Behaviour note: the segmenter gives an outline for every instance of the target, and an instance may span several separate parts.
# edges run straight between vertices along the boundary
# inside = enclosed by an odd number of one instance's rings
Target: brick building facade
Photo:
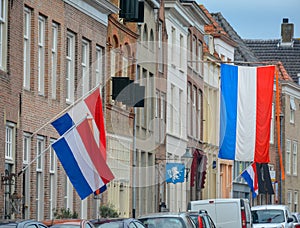
[[[73,212],[77,212],[80,217],[84,218],[97,216],[97,202],[91,197],[81,202],[67,179],[64,170],[56,160],[50,145],[58,136],[50,124],[59,113],[85,95],[90,90],[104,83],[104,69],[105,62],[103,57],[106,49],[108,14],[117,12],[117,7],[105,0],[101,5],[91,5],[84,1],[3,1],[4,10],[7,15],[7,37],[6,41],[7,55],[6,67],[2,67],[1,98],[1,138],[2,164],[0,170],[2,177],[2,184],[0,202],[4,207],[0,213],[2,218],[34,218],[40,220],[53,217],[54,211],[63,208],[68,208]],[[15,183],[8,184],[10,173],[17,174],[11,179]],[[72,86],[72,93],[68,92]]]

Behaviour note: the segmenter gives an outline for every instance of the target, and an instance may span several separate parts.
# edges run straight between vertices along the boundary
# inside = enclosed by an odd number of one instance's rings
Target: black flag
[[[258,186],[258,190],[259,194],[266,194],[266,193],[270,194],[274,194],[274,190],[272,184],[270,176],[269,168],[267,163],[256,163],[257,167],[256,166],[257,170]]]

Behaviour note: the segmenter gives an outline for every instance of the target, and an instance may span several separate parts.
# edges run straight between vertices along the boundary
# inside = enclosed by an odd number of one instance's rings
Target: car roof
[[[79,225],[84,222],[89,222],[88,220],[82,219],[54,219],[50,220],[46,220],[42,221],[42,223],[48,226],[52,226],[58,224],[64,224],[75,225]]]
[[[160,212],[158,213],[152,213],[140,216],[138,219],[147,218],[162,217],[181,217],[188,216],[188,212]]]
[[[6,220],[0,220],[0,226],[16,226],[20,224],[22,226],[26,225],[27,224],[40,224],[46,226],[48,225],[43,224],[43,223],[36,220],[30,219],[22,219],[10,220],[4,219]]]
[[[133,221],[138,221],[137,219],[131,218],[100,218],[98,219],[90,220],[90,222],[96,225],[99,224],[107,223],[112,222],[122,221],[126,224],[128,224]]]
[[[289,208],[285,205],[259,205],[257,206],[253,206],[252,205],[251,210],[261,210],[276,209],[286,210]]]

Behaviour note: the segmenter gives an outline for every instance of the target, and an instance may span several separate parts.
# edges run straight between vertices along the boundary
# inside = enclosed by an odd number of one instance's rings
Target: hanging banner
[[[185,172],[185,165],[181,163],[167,163],[166,166],[166,182],[169,183],[174,183],[172,184],[180,183],[184,182]]]

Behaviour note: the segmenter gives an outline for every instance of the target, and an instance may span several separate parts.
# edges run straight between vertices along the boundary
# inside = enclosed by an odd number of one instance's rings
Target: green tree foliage
[[[107,204],[109,205],[101,205],[100,208],[100,216],[104,218],[114,218],[118,217],[118,212],[115,210],[113,205],[111,204]]]
[[[65,209],[67,208],[61,208],[60,210],[56,209],[54,212],[54,217],[57,219],[75,218],[78,218],[78,213],[74,211],[75,212],[71,212],[69,208]]]

